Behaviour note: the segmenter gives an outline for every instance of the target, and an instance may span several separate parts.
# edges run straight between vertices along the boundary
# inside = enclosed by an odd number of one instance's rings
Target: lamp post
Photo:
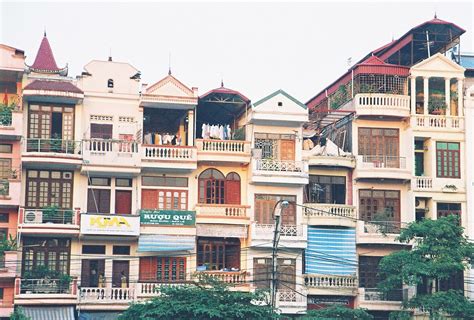
[[[271,304],[273,312],[274,312],[276,304],[277,282],[277,250],[280,237],[281,215],[281,211],[289,206],[289,201],[283,200],[279,200],[275,205],[273,209],[274,227],[275,225],[274,232],[273,242],[272,249],[272,267],[271,290]],[[279,204],[280,206],[280,211],[276,210]]]

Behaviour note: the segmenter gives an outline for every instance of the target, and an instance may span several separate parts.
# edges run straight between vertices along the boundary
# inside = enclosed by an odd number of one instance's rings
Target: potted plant
[[[46,223],[53,223],[57,221],[58,219],[58,207],[56,206],[49,206],[51,207],[47,207],[43,208],[43,222]]]
[[[0,103],[0,125],[5,126],[10,126],[12,123],[12,111],[14,108],[14,104],[10,105],[2,103]]]
[[[64,213],[63,218],[64,218],[63,222],[66,224],[72,224],[73,211],[71,210],[65,210]]]
[[[8,179],[1,179],[0,182],[0,196],[8,196],[9,194],[9,183]]]
[[[445,111],[447,107],[446,102],[441,98],[433,98],[428,101],[428,109],[430,114],[437,115],[445,114]]]
[[[72,280],[72,278],[70,275],[66,274],[63,274],[59,276],[59,282],[58,280],[59,289],[61,293],[64,293],[69,291],[70,284]]]

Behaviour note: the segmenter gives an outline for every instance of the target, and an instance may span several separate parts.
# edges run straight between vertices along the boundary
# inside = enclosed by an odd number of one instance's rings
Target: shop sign
[[[196,215],[195,211],[189,211],[167,210],[141,210],[140,215],[140,220],[141,224],[162,225],[187,226],[194,226],[196,221]]]
[[[81,234],[100,235],[111,235],[134,236],[138,236],[140,232],[139,216],[117,215],[111,214],[107,215],[93,214],[81,214]]]

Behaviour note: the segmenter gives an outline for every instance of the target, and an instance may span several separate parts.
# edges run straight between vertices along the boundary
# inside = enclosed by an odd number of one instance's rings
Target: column
[[[423,77],[424,101],[424,115],[426,115],[429,113],[428,109],[429,91],[429,77]]]
[[[195,125],[194,116],[194,110],[189,110],[188,113],[188,124],[187,141],[187,145],[189,146],[193,146],[194,144],[194,123]]]
[[[460,117],[464,115],[463,104],[464,99],[463,92],[463,81],[462,77],[457,79],[458,85],[457,93],[458,97],[458,116],[460,116]]]
[[[414,115],[416,114],[416,78],[417,77],[413,76],[410,78],[411,92],[411,114]]]
[[[449,116],[451,115],[450,95],[450,78],[445,78],[445,95],[446,111],[446,115]]]

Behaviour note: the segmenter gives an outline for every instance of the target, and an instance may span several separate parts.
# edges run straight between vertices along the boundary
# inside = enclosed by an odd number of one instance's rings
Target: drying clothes
[[[162,140],[162,136],[160,134],[156,133],[155,134],[154,136],[155,138],[154,144],[157,145],[161,145],[163,144]]]
[[[144,144],[148,144],[148,145],[152,144],[152,135],[151,133],[147,133],[146,135],[145,133],[144,140]]]

